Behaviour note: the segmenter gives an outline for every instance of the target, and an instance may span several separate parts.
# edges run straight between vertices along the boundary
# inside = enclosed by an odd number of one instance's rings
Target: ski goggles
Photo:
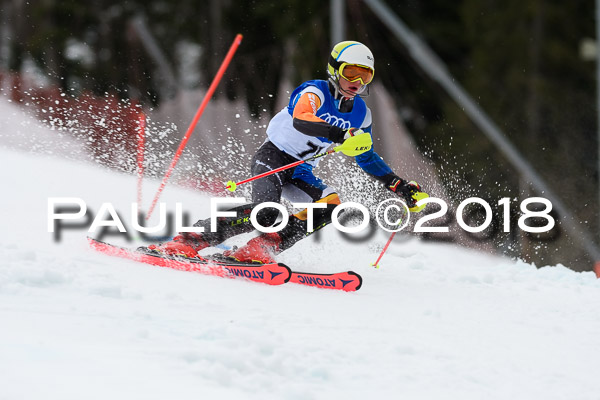
[[[366,85],[370,83],[373,79],[374,75],[374,70],[369,67],[354,64],[342,63],[339,69],[340,76],[350,82],[354,82],[361,81],[362,85]]]

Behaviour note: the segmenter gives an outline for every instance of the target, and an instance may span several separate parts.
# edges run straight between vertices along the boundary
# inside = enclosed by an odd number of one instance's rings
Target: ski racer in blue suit
[[[397,176],[372,147],[371,129],[372,121],[371,112],[360,95],[372,81],[374,74],[374,57],[366,45],[353,41],[344,41],[333,47],[328,65],[329,80],[311,80],[303,83],[292,92],[288,106],[273,117],[267,128],[267,139],[253,157],[251,171],[254,176],[300,160],[305,160],[324,151],[333,143],[342,143],[348,140],[368,140],[368,150],[355,156],[356,163],[367,173],[384,184],[390,190],[402,197],[410,208],[416,202],[412,195],[421,190],[417,183],[404,180]],[[159,252],[195,257],[198,251],[210,246],[214,246],[233,236],[255,230],[248,218],[253,207],[264,202],[281,202],[282,195],[294,202],[325,203],[327,208],[314,209],[314,226],[318,229],[330,223],[333,210],[340,202],[338,194],[313,174],[313,168],[320,162],[318,158],[291,169],[287,169],[252,182],[252,203],[232,209],[237,212],[237,218],[219,218],[216,232],[210,232],[210,220],[199,220],[194,226],[204,226],[204,233],[182,233],[169,242],[148,247]],[[307,211],[291,215],[286,227],[276,233],[264,233],[250,240],[246,245],[231,251],[226,251],[224,255],[245,262],[256,262],[269,263],[274,261],[273,257],[308,235],[307,230]],[[280,213],[274,208],[265,208],[257,213],[257,221],[263,226],[272,226]]]

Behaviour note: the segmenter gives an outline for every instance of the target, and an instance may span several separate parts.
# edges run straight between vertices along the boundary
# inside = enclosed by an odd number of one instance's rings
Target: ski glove
[[[341,150],[345,155],[350,156],[356,156],[370,150],[373,144],[371,136],[369,133],[365,133],[362,129],[350,128],[345,131],[344,138],[343,142],[337,149]]]
[[[422,191],[420,186],[417,182],[413,181],[408,182],[402,179],[397,176],[393,176],[391,180],[386,184],[386,188],[397,194],[403,198],[409,208],[413,208],[416,204],[417,200],[412,197],[415,193]]]

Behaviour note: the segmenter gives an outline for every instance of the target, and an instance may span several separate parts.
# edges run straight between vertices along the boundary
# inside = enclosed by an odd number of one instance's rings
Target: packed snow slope
[[[0,147],[1,218],[0,247],[0,400],[43,399],[341,399],[599,399],[600,331],[600,284],[592,273],[576,273],[561,266],[541,267],[403,236],[393,242],[378,270],[371,267],[388,235],[381,231],[369,241],[347,242],[330,226],[282,254],[280,259],[293,269],[320,272],[354,270],[364,277],[363,289],[353,294],[288,284],[275,287],[247,281],[220,278],[150,266],[95,253],[86,246],[86,229],[66,230],[58,243],[48,231],[48,197],[79,197],[95,213],[105,201],[113,204],[126,220],[136,196],[136,178],[74,162]],[[207,196],[169,186],[161,198],[171,209],[180,201],[193,219],[209,216]],[[143,200],[148,203],[159,183],[147,181]]]

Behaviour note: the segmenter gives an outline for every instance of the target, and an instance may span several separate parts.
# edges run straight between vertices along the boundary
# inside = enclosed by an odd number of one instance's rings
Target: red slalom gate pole
[[[180,144],[155,196],[146,217],[147,221],[149,219],[167,182],[177,163],[196,125],[203,113],[205,108],[212,97],[221,79],[241,42],[243,37],[241,34],[237,34],[229,50],[209,88],[200,106],[185,135]]]
[[[144,162],[145,140],[146,118],[145,114],[141,111],[138,116],[138,131],[137,154],[137,199],[138,207],[141,206],[142,200],[142,187],[144,171]]]

